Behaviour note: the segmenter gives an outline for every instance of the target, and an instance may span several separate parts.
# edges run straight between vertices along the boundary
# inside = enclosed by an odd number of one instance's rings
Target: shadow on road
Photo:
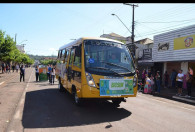
[[[92,124],[99,123],[117,121],[127,117],[131,115],[131,112],[130,112],[123,108],[115,108],[110,102],[100,103],[90,101],[85,105],[83,107],[79,107],[77,106],[73,103],[73,99],[71,95],[67,93],[61,93],[56,89],[46,89],[44,90],[34,91],[26,93],[25,105],[24,108],[22,122],[24,128],[46,128],[57,127],[76,126]]]

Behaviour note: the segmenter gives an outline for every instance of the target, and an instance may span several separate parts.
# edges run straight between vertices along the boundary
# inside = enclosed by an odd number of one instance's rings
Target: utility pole
[[[16,44],[16,40],[17,34],[15,34],[15,42]]]
[[[133,53],[135,57],[135,50],[134,37],[135,37],[134,32],[134,11],[135,7],[138,7],[138,5],[132,4],[124,3],[125,5],[129,5],[133,7],[132,16],[132,34],[131,38],[132,40],[132,44],[134,48],[133,49]],[[137,61],[135,61],[135,64],[137,68]]]

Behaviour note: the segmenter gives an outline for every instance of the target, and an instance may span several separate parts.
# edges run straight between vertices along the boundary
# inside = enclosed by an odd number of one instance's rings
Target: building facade
[[[160,70],[163,76],[166,70],[170,75],[173,68],[174,69],[177,71],[180,69],[184,70],[183,71],[183,74],[186,74],[188,70],[188,67],[192,67],[195,72],[195,26],[195,25],[191,25],[191,26],[186,27],[176,30],[161,34],[154,36],[154,44],[152,52],[152,59],[155,64],[153,65],[156,66],[156,70]]]

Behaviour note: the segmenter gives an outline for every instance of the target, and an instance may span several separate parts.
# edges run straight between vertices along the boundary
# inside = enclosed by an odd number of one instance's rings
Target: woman
[[[54,84],[55,76],[55,68],[53,67],[51,71],[51,82],[49,83]]]
[[[168,88],[169,75],[167,71],[165,71],[164,78],[165,89],[166,88]]]
[[[161,86],[160,83],[160,76],[159,71],[157,71],[156,76],[155,76],[157,88],[157,92],[160,93]]]
[[[151,81],[151,88],[153,94],[155,91],[154,82],[154,78],[152,74],[151,75],[150,79]]]
[[[192,68],[189,67],[188,72],[186,76],[187,86],[187,93],[186,97],[191,97],[191,91],[192,83],[193,75],[192,77],[193,71],[192,73]]]
[[[145,68],[142,73],[142,89],[143,91],[145,85],[146,73],[147,75]]]
[[[179,74],[178,72],[176,80],[177,81],[178,93],[175,95],[181,96],[182,94],[182,92],[183,81],[184,73],[183,75],[182,70],[179,70]]]
[[[39,74],[39,67],[37,65],[35,69],[36,78],[36,82],[38,82]]]

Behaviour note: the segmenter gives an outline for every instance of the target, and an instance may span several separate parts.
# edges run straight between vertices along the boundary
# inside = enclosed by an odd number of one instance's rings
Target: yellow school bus
[[[59,48],[58,57],[58,62],[56,68],[56,77],[59,82],[59,91],[67,91],[74,96],[74,102],[78,105],[80,105],[87,99],[111,100],[115,106],[119,106],[122,101],[126,102],[125,98],[130,97],[136,97],[137,91],[137,76],[135,70],[134,62],[129,50],[125,44],[119,41],[114,40],[105,38],[100,38],[84,37],[76,40],[70,43],[66,44]]]

